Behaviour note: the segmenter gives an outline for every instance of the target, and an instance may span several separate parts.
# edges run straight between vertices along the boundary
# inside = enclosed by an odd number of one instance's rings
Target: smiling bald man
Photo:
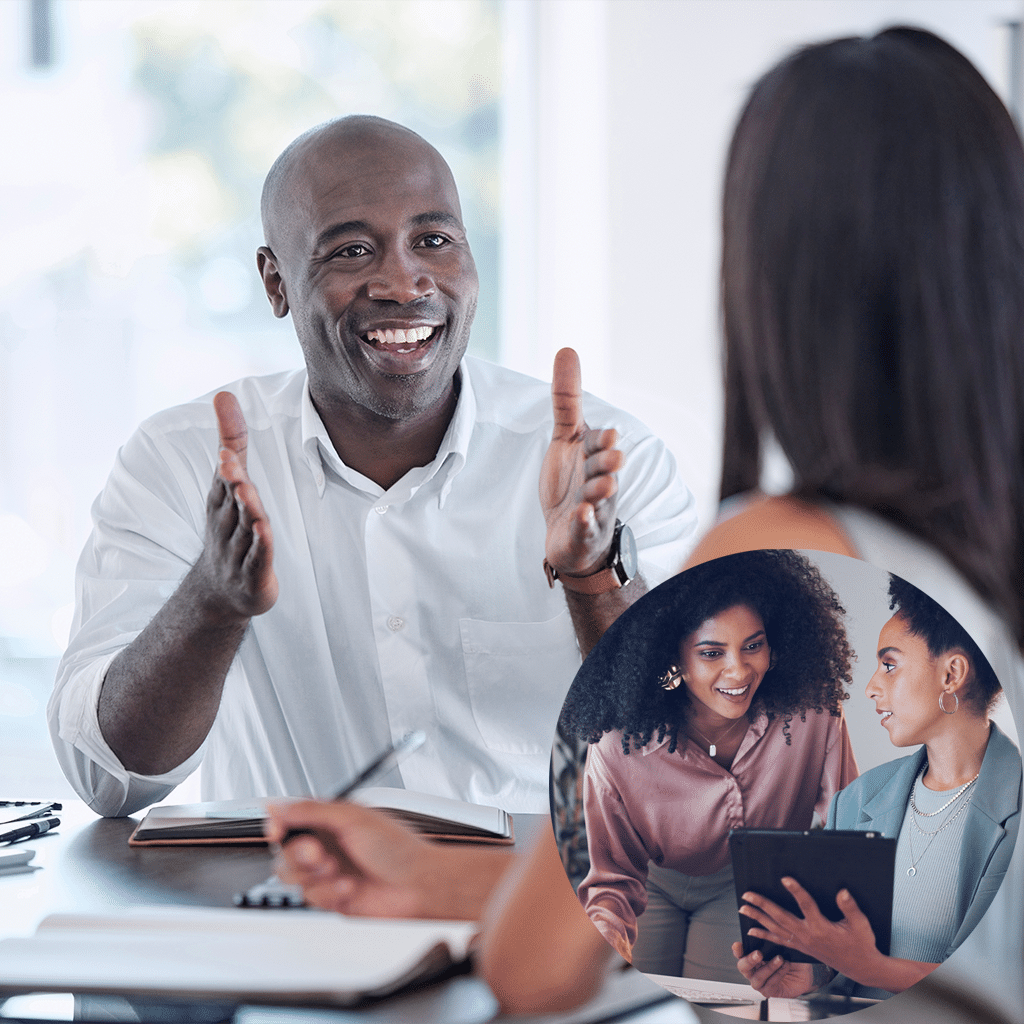
[[[256,261],[274,315],[291,316],[306,364],[302,370],[236,381],[222,391],[152,417],[128,440],[94,509],[95,528],[78,565],[76,619],[48,712],[61,766],[81,796],[101,815],[125,815],[164,797],[202,763],[203,799],[326,794],[412,728],[425,730],[428,742],[399,769],[406,788],[538,814],[547,810],[547,766],[557,713],[581,657],[622,609],[680,565],[696,529],[692,500],[665,448],[632,418],[582,393],[575,353],[559,352],[550,386],[465,355],[477,300],[477,278],[453,176],[439,153],[414,132],[377,117],[339,118],[302,135],[282,153],[267,176],[262,205],[265,240]],[[630,563],[630,530],[638,548],[642,574]]]

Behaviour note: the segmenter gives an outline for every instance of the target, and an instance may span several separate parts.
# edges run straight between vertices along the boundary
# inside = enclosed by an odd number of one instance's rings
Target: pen
[[[53,817],[43,819],[10,831],[0,834],[0,843],[12,843],[24,839],[34,838],[60,825],[60,818]]]
[[[19,821],[45,817],[53,811],[59,811],[63,808],[61,803],[49,803],[43,804],[21,805],[24,806],[32,806],[28,812],[17,817],[7,819],[7,821]]]
[[[408,734],[392,747],[375,759],[352,780],[333,795],[332,800],[341,800],[346,798],[355,790],[375,780],[397,765],[422,745],[426,738],[424,731],[417,730]],[[280,842],[282,846],[298,835],[313,834],[313,829],[289,829]]]
[[[357,789],[375,780],[400,763],[410,754],[420,747],[426,739],[425,733],[418,730],[408,734],[391,748],[383,753],[373,761],[349,783],[334,794],[331,800],[343,800]]]

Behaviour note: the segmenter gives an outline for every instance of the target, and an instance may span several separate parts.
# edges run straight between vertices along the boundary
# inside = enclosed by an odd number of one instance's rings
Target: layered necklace
[[[918,808],[914,798],[914,791],[926,772],[928,765],[926,760],[915,778],[910,794],[911,818],[912,828],[908,831],[911,865],[906,874],[910,877],[917,875],[917,865],[927,851],[934,839],[940,832],[957,819],[970,804],[970,800],[960,800],[977,782],[980,772],[962,786],[947,801],[934,811],[924,812]],[[952,806],[956,801],[961,801],[956,809],[950,813],[938,827],[931,831],[922,828],[918,821],[918,817],[926,819],[935,817]],[[914,832],[916,832],[927,839],[924,849],[916,856],[914,848]]]
[[[687,722],[687,728],[696,734],[697,738],[703,741],[708,747],[709,757],[714,758],[717,753],[717,746],[741,723],[745,726],[750,723],[745,715],[736,720],[721,733],[714,741],[710,740],[699,731],[692,722]]]

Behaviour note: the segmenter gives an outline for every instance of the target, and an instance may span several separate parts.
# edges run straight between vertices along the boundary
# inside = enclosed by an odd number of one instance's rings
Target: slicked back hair
[[[924,640],[932,657],[936,658],[952,650],[959,650],[967,657],[971,665],[971,676],[962,697],[978,715],[985,715],[994,706],[1002,692],[1000,684],[988,660],[967,631],[956,619],[932,598],[910,583],[895,574],[890,574],[889,588],[890,608],[900,616],[910,633]]]
[[[938,37],[920,30],[894,27],[871,38],[849,38],[803,48],[758,81],[739,120],[729,152],[723,201],[722,297],[725,340],[726,412],[721,497],[757,487],[763,441],[773,434],[794,469],[797,494],[846,501],[874,510],[937,547],[1004,616],[1024,647],[1024,221],[1024,150],[1009,113],[969,61]]]

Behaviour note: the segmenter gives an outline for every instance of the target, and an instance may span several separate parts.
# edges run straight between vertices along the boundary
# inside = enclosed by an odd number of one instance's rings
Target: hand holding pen
[[[331,799],[337,801],[345,799],[358,789],[380,778],[420,747],[426,739],[425,733],[418,730],[408,734],[392,747],[384,752],[363,769],[352,781],[334,793]],[[311,829],[289,829],[281,839],[279,845],[283,846],[297,835],[314,834],[340,859],[345,857],[331,836]]]

